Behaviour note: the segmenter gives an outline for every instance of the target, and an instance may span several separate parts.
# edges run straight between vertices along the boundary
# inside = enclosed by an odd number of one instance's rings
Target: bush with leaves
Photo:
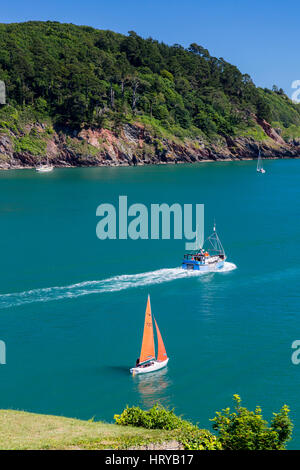
[[[278,413],[274,413],[270,425],[263,419],[261,407],[256,407],[255,411],[250,411],[246,408],[241,406],[241,399],[238,395],[234,395],[235,407],[235,411],[231,412],[229,408],[224,409],[220,412],[217,412],[215,417],[212,421],[214,430],[218,431],[219,435],[219,440],[224,450],[284,450],[286,444],[291,438],[293,425],[289,417],[289,409],[285,404]]]
[[[222,450],[222,446],[217,437],[207,430],[203,429],[199,429],[198,426],[192,424],[188,422],[184,422],[180,428],[176,432],[176,439],[183,445],[185,449],[190,450]]]
[[[212,450],[221,449],[221,446],[217,439],[213,434],[206,430],[202,430],[191,423],[175,415],[173,410],[168,410],[159,405],[154,405],[150,410],[145,411],[138,407],[126,407],[120,415],[115,415],[114,418],[117,424],[125,426],[130,425],[138,427],[143,427],[149,429],[162,429],[172,431],[174,438],[181,442],[185,449],[192,450]]]
[[[114,416],[116,424],[126,426],[130,425],[150,429],[161,429],[171,431],[174,438],[183,444],[184,448],[190,450],[284,450],[286,444],[291,438],[293,425],[289,417],[289,409],[285,404],[278,413],[274,413],[270,425],[263,419],[261,407],[256,407],[255,411],[250,411],[246,408],[241,406],[241,399],[238,395],[234,395],[235,411],[231,412],[229,407],[216,414],[215,418],[211,420],[213,424],[213,428],[220,435],[216,436],[207,430],[201,429],[197,426],[175,415],[174,410],[168,410],[157,404],[147,411],[137,407],[126,407],[122,413]]]
[[[143,427],[149,429],[158,429],[171,430],[179,428],[181,425],[183,420],[175,415],[173,410],[168,410],[161,406],[157,404],[147,411],[143,410],[139,407],[126,407],[120,415],[115,415],[114,417],[116,424],[125,425],[130,425],[138,427]]]

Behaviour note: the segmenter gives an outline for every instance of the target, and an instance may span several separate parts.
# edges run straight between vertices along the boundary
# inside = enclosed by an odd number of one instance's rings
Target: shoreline
[[[0,169],[34,169],[39,165],[47,162],[55,167],[121,167],[174,164],[243,161],[256,160],[260,150],[262,159],[273,159],[300,158],[300,139],[295,139],[287,142],[267,123],[261,123],[262,129],[265,129],[265,138],[259,141],[250,136],[224,136],[211,140],[204,140],[200,136],[192,138],[185,138],[181,140],[175,136],[159,136],[154,132],[137,122],[132,124],[126,123],[118,132],[105,128],[96,128],[86,127],[77,132],[69,133],[71,131],[54,129],[49,133],[45,124],[35,122],[27,125],[26,131],[22,135],[3,128],[4,133],[0,133]]]
[[[184,161],[168,161],[166,162],[160,161],[153,163],[143,163],[139,162],[135,164],[125,163],[117,163],[109,164],[105,163],[93,164],[81,164],[76,165],[64,164],[60,164],[58,165],[54,163],[53,164],[54,169],[64,168],[120,168],[124,167],[128,168],[133,167],[161,166],[176,165],[190,165],[210,163],[227,163],[249,161],[257,161],[256,157],[237,157],[239,158],[209,159],[203,159],[196,161],[192,162]],[[3,167],[0,166],[0,171],[21,170],[35,170],[38,166],[30,165],[15,165],[17,166]],[[262,160],[295,160],[300,159],[300,155],[298,156],[282,156],[266,157],[262,157]]]

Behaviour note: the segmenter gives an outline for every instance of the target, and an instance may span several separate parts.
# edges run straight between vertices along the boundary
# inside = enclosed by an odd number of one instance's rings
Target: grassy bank
[[[153,430],[109,424],[102,422],[84,421],[76,419],[9,410],[0,410],[0,449],[103,449],[125,449],[129,447],[157,443],[167,442],[174,439],[171,432],[157,429]]]
[[[206,429],[201,429],[197,426],[158,404],[146,411],[138,407],[126,407],[122,413],[114,416],[115,424],[110,424],[102,422],[84,421],[76,419],[9,410],[0,410],[0,450],[24,449],[65,449],[91,450],[118,449],[164,449],[175,450],[179,449],[200,450],[284,450],[292,435],[293,424],[289,417],[289,408],[285,404],[278,412],[274,413],[270,423],[263,419],[261,407],[257,406],[253,412],[241,405],[241,399],[238,394],[233,396],[235,407],[232,413],[229,407],[218,412],[211,421],[213,430],[217,432],[217,436]]]

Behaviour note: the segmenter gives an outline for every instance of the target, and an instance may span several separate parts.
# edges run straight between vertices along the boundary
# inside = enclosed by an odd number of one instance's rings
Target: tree
[[[132,30],[127,36],[108,31],[101,31],[89,27],[58,23],[34,21],[20,24],[0,24],[0,80],[5,81],[9,104],[22,108],[30,107],[32,113],[45,114],[57,124],[74,127],[100,125],[108,120],[113,126],[115,120],[119,123],[119,112],[125,117],[131,113],[145,121],[152,117],[159,121],[158,126],[170,130],[180,137],[192,137],[197,133],[196,126],[209,137],[238,134],[243,126],[255,126],[254,115],[269,122],[276,121],[283,127],[295,126],[300,128],[300,107],[290,102],[282,89],[274,88],[275,91],[257,88],[248,75],[241,72],[223,59],[212,57],[205,48],[195,43],[191,44],[187,49],[179,45],[169,46],[150,38],[144,39]]]
[[[195,43],[192,43],[189,48],[188,50],[193,53],[197,55],[199,55],[208,58],[210,57],[209,51],[201,46]]]
[[[256,103],[257,114],[258,118],[268,121],[271,120],[271,109],[269,103],[264,100],[262,96],[258,96]]]

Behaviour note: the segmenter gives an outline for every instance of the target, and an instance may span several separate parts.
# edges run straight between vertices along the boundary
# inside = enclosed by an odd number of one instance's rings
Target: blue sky
[[[293,0],[280,1],[276,0],[215,0],[211,2],[200,0],[171,1],[157,0],[106,0],[80,0],[52,0],[45,2],[34,0],[11,0],[3,3],[1,7],[0,22],[6,23],[33,20],[49,20],[88,25],[101,29],[107,29],[126,34],[129,30],[133,30],[143,37],[152,37],[168,44],[179,43],[186,46],[193,42],[200,44],[209,50],[212,55],[220,57],[238,66],[243,73],[249,73],[258,86],[269,87],[275,84],[284,89],[289,96],[292,92],[291,85],[292,81],[300,79],[300,69],[298,61],[299,23],[300,3]]]

